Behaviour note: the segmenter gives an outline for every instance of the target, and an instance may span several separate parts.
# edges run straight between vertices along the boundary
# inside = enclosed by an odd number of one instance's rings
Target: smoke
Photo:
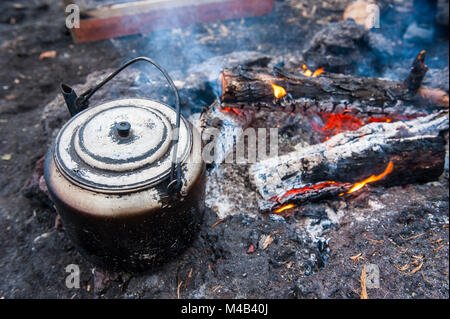
[[[112,40],[121,52],[124,46],[130,48],[131,53],[144,54],[156,60],[168,69],[185,70],[218,55],[225,55],[231,52],[245,50],[255,50],[261,41],[261,35],[265,32],[259,32],[253,28],[251,19],[224,19],[232,13],[226,12],[220,12],[220,16],[225,17],[216,21],[202,23],[202,21],[211,20],[218,14],[217,9],[192,5],[192,7],[183,3],[183,7],[165,11],[164,17],[160,15],[151,21],[145,21],[143,17],[138,15],[131,15],[122,22],[126,26],[138,26],[141,35],[131,37]],[[243,11],[249,5],[244,1],[233,1],[233,12]],[[222,4],[227,2],[210,0],[201,2]],[[270,2],[270,0],[259,0],[262,4]],[[248,1],[254,3],[258,1]]]
[[[275,1],[275,8],[272,13],[253,18],[251,17],[203,23],[186,24],[202,20],[202,14],[194,10],[190,12],[188,18],[168,13],[164,16],[145,23],[138,20],[139,16],[133,15],[124,24],[142,25],[141,34],[110,40],[123,56],[123,62],[137,56],[147,56],[155,60],[168,70],[182,96],[183,111],[185,115],[200,112],[202,108],[211,104],[218,96],[218,76],[222,68],[242,63],[252,55],[269,56],[292,65],[303,59],[301,52],[310,44],[315,34],[322,28],[330,24],[319,23],[327,14],[331,18],[332,13],[320,9],[309,11],[303,9],[309,2],[299,4],[294,1],[281,1]],[[448,35],[435,22],[436,6],[428,5],[429,0],[407,0],[399,2],[379,0],[379,21],[374,28],[366,31],[367,37],[362,40],[355,39],[355,45],[366,46],[355,56],[355,49],[345,49],[340,60],[349,61],[353,55],[355,68],[345,71],[339,71],[365,76],[386,77],[395,80],[403,80],[406,76],[413,58],[424,48],[428,53],[427,63],[431,69],[439,69],[448,65]],[[144,64],[136,64],[145,74],[138,81],[147,81],[150,87],[164,95],[164,101],[170,104],[174,101],[165,85],[162,89],[163,78],[154,70]],[[314,65],[314,58],[318,54],[312,54],[312,58],[303,60],[310,67],[321,67]],[[328,21],[339,21],[342,17],[342,12],[336,11],[336,17]],[[422,31],[428,28],[433,30],[432,35]],[[245,6],[248,1],[241,1],[241,6]],[[328,54],[323,54],[324,59],[329,59]],[[331,45],[331,53],[336,49]],[[259,0],[263,4],[267,0]],[[414,29],[414,24],[420,27]],[[325,71],[332,71],[325,67]]]
[[[166,16],[155,19],[149,23],[142,21],[140,15],[132,15],[122,22],[126,25],[140,26],[140,34],[110,40],[118,51],[124,53],[122,63],[136,56],[146,56],[151,58],[167,69],[180,92],[183,108],[183,113],[187,115],[201,111],[203,107],[210,105],[218,96],[218,77],[222,68],[227,66],[231,63],[237,63],[242,58],[246,59],[250,54],[244,50],[257,51],[259,43],[265,41],[260,37],[265,33],[256,29],[252,21],[241,19],[203,23],[192,23],[206,19],[204,13],[189,9],[189,17],[179,15],[168,12]],[[144,63],[139,63],[132,66],[141,70],[144,75],[137,79],[146,83],[155,90],[159,90],[167,103],[173,103],[173,99],[165,84],[162,88],[163,79],[160,74]],[[240,10],[236,1],[234,10]],[[173,12],[183,13],[181,9]],[[245,7],[245,2],[241,2],[241,6]],[[244,54],[239,55],[243,50]]]
[[[381,7],[380,14],[380,28],[373,28],[368,31],[368,36],[375,51],[378,59],[373,66],[373,71],[365,69],[358,70],[359,74],[385,77],[394,80],[404,80],[408,73],[411,62],[420,51],[424,49],[428,52],[427,64],[431,68],[441,69],[448,65],[448,31],[445,26],[445,31],[438,19],[438,2],[444,2],[446,1],[428,0],[410,0],[392,4],[387,1],[379,1]],[[448,0],[446,5],[448,8]]]

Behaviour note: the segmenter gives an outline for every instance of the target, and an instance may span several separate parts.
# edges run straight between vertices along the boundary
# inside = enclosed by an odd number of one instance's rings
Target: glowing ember
[[[282,201],[285,198],[292,195],[304,192],[320,189],[336,183],[337,182],[332,181],[328,181],[326,182],[325,182],[317,184],[310,186],[306,186],[302,188],[298,189],[292,189],[283,194],[281,197],[275,197],[270,200]]]
[[[351,131],[356,130],[366,124],[354,116],[352,116],[344,113],[340,114],[328,113],[324,113],[326,114],[322,114],[322,119],[326,126],[320,127],[315,123],[313,121],[313,126],[314,130],[323,132],[327,136],[331,136],[343,131]]]
[[[272,89],[273,87],[274,95],[276,98],[280,98],[286,95],[286,92],[284,88],[271,83]]]
[[[313,121],[312,122],[313,129],[317,132],[322,132],[325,136],[325,140],[341,132],[348,131],[354,131],[367,124],[376,122],[380,123],[384,122],[389,123],[400,120],[410,120],[422,115],[418,114],[412,115],[403,115],[381,116],[372,116],[368,118],[364,121],[354,116],[347,113],[342,113],[338,114],[332,113],[321,113],[318,114],[321,118],[324,125],[319,125],[317,122]]]
[[[366,124],[372,123],[375,122],[385,122],[389,123],[392,122],[392,119],[385,116],[381,116],[383,117],[369,117],[369,119],[368,119]]]
[[[360,182],[354,184],[351,189],[347,192],[349,194],[354,192],[360,189],[366,185],[366,184],[375,182],[380,180],[393,171],[393,164],[391,160],[383,173],[378,175],[373,175],[366,179]]]
[[[296,206],[293,204],[286,204],[288,205],[283,205],[283,206],[275,210],[275,211],[273,212],[278,214],[283,212],[284,211],[292,208]]]
[[[224,107],[220,109],[223,111],[221,112],[227,113],[232,112],[236,114],[237,115],[241,114],[240,113],[239,110],[238,110],[234,108],[228,107]]]
[[[311,70],[310,71],[309,69],[305,71],[304,74],[305,76],[309,77],[313,74]]]
[[[281,196],[274,196],[269,200],[275,201],[281,204],[286,198],[289,202],[289,197],[297,194],[304,193],[306,194],[317,191],[321,189],[329,187],[333,185],[338,186],[336,187],[343,186],[349,187],[352,184],[346,183],[337,183],[333,181],[328,181],[316,184],[297,189],[292,189],[288,191]],[[275,210],[274,209],[274,213],[281,214],[286,217],[292,215],[288,212],[283,212],[291,208],[296,207],[294,204],[286,204]]]

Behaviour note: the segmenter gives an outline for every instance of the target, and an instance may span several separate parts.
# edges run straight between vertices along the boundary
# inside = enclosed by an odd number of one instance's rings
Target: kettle
[[[65,84],[61,85],[62,93],[72,117],[60,130],[48,151],[44,166],[44,176],[50,195],[61,218],[66,232],[80,253],[97,266],[110,270],[142,271],[164,263],[182,252],[194,239],[200,227],[204,213],[205,165],[201,157],[201,140],[199,132],[180,114],[180,98],[176,87],[166,71],[154,61],[145,57],[138,57],[126,63],[94,87],[78,96],[72,88]],[[164,75],[175,95],[176,107],[144,98],[120,99],[89,107],[89,98],[99,89],[126,67],[138,61],[144,61],[152,64]]]

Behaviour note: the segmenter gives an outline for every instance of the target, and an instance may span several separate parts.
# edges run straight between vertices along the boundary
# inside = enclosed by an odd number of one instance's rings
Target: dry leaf
[[[266,236],[264,240],[262,245],[262,249],[265,250],[273,241],[273,237],[271,235],[267,235],[269,236]]]
[[[42,53],[41,53],[39,57],[40,60],[51,58],[55,58],[57,53],[55,52],[57,51],[46,51]]]

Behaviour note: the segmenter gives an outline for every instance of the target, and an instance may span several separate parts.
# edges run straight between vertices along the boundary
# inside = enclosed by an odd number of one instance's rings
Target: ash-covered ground
[[[440,25],[436,25],[433,39],[416,38],[409,42],[402,38],[414,20],[412,1],[381,1],[382,17],[380,30],[349,32],[352,36],[334,44],[332,36],[321,40],[325,49],[314,54],[313,38],[322,28],[354,30],[355,26],[345,27],[338,24],[349,1],[275,1],[274,13],[266,16],[206,24],[85,44],[74,44],[64,26],[63,10],[58,1],[28,0],[19,5],[10,0],[0,3],[0,131],[2,135],[0,170],[0,264],[3,274],[0,284],[0,297],[11,298],[347,298],[360,298],[363,267],[379,270],[379,283],[369,283],[366,290],[369,298],[449,298],[448,263],[448,165],[439,180],[422,185],[407,185],[403,187],[367,187],[356,196],[306,205],[288,217],[258,213],[257,195],[248,178],[248,164],[209,165],[205,219],[198,238],[180,257],[156,270],[144,274],[108,273],[86,262],[73,247],[48,200],[39,188],[40,171],[35,171],[35,164],[45,153],[58,129],[69,117],[58,91],[59,83],[78,84],[78,88],[91,85],[127,59],[141,55],[154,58],[169,70],[181,92],[184,114],[193,119],[216,99],[218,74],[222,68],[270,57],[272,65],[295,65],[303,61],[313,68],[320,56],[330,56],[328,68],[361,75],[382,76],[397,80],[405,77],[412,59],[420,49],[427,49],[427,63],[430,68],[424,83],[448,91],[448,36]],[[312,131],[309,119],[297,115],[262,112],[244,114],[237,120],[230,114],[210,111],[207,123],[212,126],[240,129],[244,126],[257,127],[278,127],[280,152],[286,153],[300,146],[320,142],[320,137]],[[171,102],[170,92],[156,72],[145,67],[128,70],[97,94],[91,105],[123,96],[141,96]],[[70,264],[78,264],[81,272],[81,289],[67,289],[65,267]],[[55,58],[40,59],[41,52],[56,50]],[[335,48],[349,41],[350,45],[340,50]]]

